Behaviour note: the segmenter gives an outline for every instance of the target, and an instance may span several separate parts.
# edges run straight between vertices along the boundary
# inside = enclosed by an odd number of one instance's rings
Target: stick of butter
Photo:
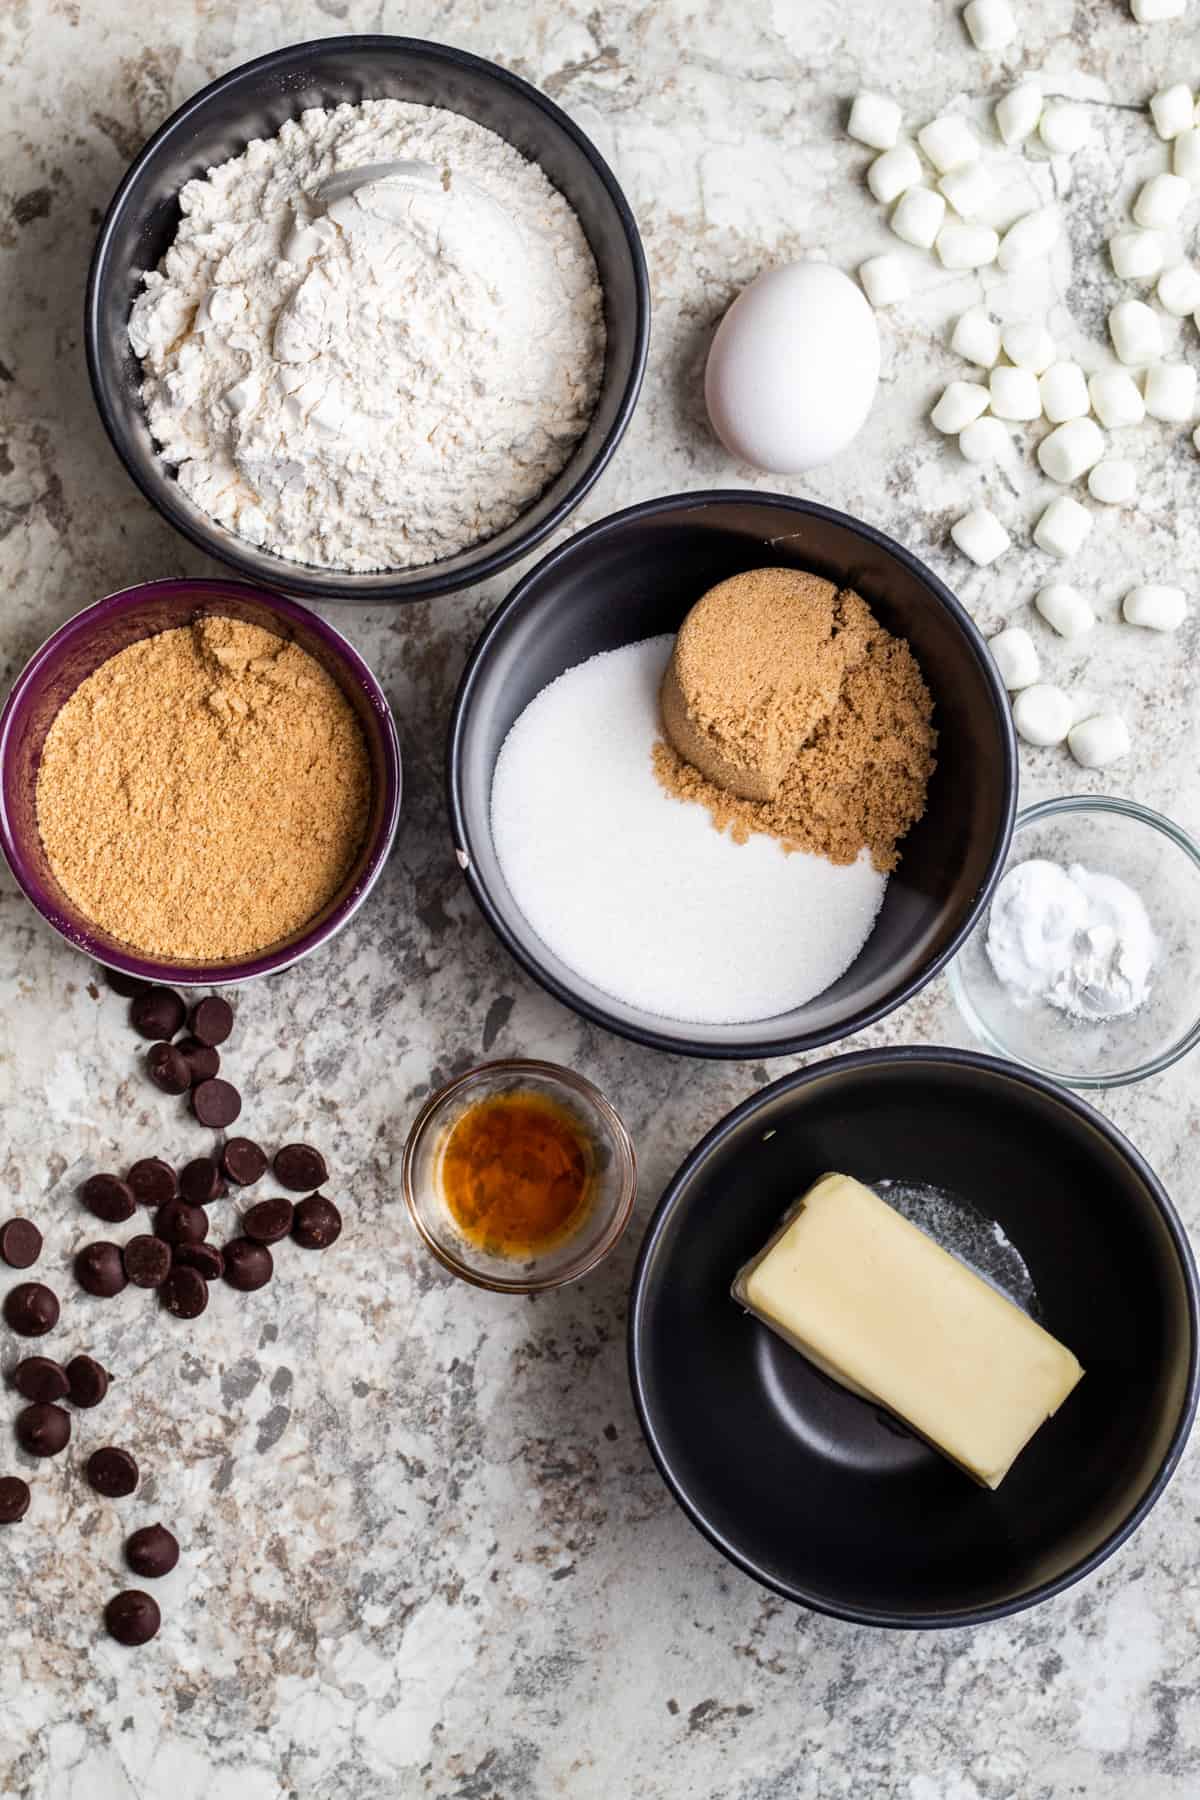
[[[1022,1311],[859,1181],[832,1172],[820,1178],[790,1211],[764,1250],[740,1270],[731,1289],[736,1300],[838,1382],[894,1414],[983,1485],[996,1489],[1034,1433],[1060,1406],[1085,1372],[1073,1354]]]

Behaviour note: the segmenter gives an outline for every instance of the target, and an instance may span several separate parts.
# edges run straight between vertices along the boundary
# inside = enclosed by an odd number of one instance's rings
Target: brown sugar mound
[[[208,960],[248,956],[300,929],[334,896],[349,872],[363,840],[371,795],[371,770],[358,718],[336,683],[307,652],[255,624],[210,616],[136,642],[101,665],[66,701],[47,734],[36,787],[39,828],[51,867],[65,892],[91,922],[150,955]]]
[[[935,767],[932,699],[908,643],[884,631],[860,597],[844,590],[836,599],[851,636],[833,699],[789,757],[773,795],[757,801],[729,791],[667,742],[657,742],[653,754],[655,772],[666,789],[678,798],[705,804],[716,827],[744,843],[753,832],[774,835],[786,849],[815,852],[838,864],[852,863],[866,847],[877,869],[886,873],[897,867],[900,840],[924,812],[927,785]],[[737,654],[727,642],[723,650],[713,638],[710,648],[734,661]],[[740,691],[740,671],[729,669],[728,689]],[[715,693],[720,673],[714,664],[707,687]]]
[[[776,795],[795,754],[836,704],[846,669],[860,661],[873,620],[862,600],[819,577],[793,568],[763,568],[735,576],[710,589],[691,610],[679,632],[661,690],[662,719],[667,736],[679,755],[726,792],[751,800],[770,800]]]

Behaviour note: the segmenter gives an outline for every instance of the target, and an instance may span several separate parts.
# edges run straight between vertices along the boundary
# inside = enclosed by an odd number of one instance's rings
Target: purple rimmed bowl
[[[383,869],[397,829],[402,783],[399,740],[386,696],[367,665],[339,632],[306,608],[278,594],[233,580],[184,579],[149,582],[102,598],[72,617],[40,647],[16,680],[0,715],[0,845],[19,885],[36,910],[67,942],[103,965],[136,978],[176,986],[232,984],[282,970],[331,939],[361,906]],[[362,728],[372,772],[372,797],[364,841],[352,870],[324,908],[298,931],[249,957],[201,963],[145,956],[89,921],[63,892],[49,866],[36,817],[36,782],[43,746],[53,720],[70,696],[101,664],[136,641],[214,613],[259,625],[307,650],[337,684],[353,708]]]

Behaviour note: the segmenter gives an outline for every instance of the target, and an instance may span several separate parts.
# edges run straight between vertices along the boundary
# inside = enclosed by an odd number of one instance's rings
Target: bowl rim
[[[958,1012],[976,1039],[991,1053],[1080,1091],[1098,1091],[1128,1085],[1163,1072],[1191,1052],[1200,1042],[1200,1011],[1192,1025],[1174,1042],[1156,1055],[1130,1068],[1100,1075],[1068,1072],[1031,1060],[1013,1049],[987,1025],[971,1001],[957,955],[948,972],[948,983]],[[1200,875],[1200,846],[1186,831],[1165,815],[1137,801],[1113,795],[1077,794],[1047,798],[1018,811],[1002,875],[1009,867],[1020,833],[1025,827],[1060,814],[1096,812],[1131,819],[1167,838],[1189,858]],[[981,915],[975,930],[982,931],[984,923]]]
[[[575,1070],[539,1058],[503,1058],[475,1065],[444,1084],[426,1099],[409,1128],[402,1155],[401,1186],[409,1218],[428,1251],[452,1274],[474,1286],[502,1294],[517,1295],[549,1292],[583,1278],[601,1262],[621,1240],[632,1216],[638,1188],[638,1170],[635,1144],[617,1109],[597,1085]],[[581,1095],[593,1106],[612,1134],[623,1161],[621,1193],[611,1220],[590,1253],[551,1278],[533,1276],[508,1280],[486,1277],[458,1258],[432,1235],[418,1211],[414,1191],[413,1169],[418,1145],[445,1103],[483,1078],[500,1074],[538,1076],[551,1086],[556,1083]]]
[[[819,1060],[755,1092],[720,1119],[689,1153],[669,1181],[647,1225],[630,1286],[626,1341],[628,1377],[637,1417],[651,1455],[667,1487],[689,1520],[729,1561],[767,1589],[814,1612],[855,1624],[889,1629],[947,1629],[992,1622],[1009,1617],[1060,1594],[1094,1571],[1132,1536],[1160,1498],[1175,1471],[1186,1446],[1200,1398],[1200,1279],[1186,1230],[1160,1178],[1130,1140],[1090,1103],[1047,1077],[1004,1059],[940,1045],[907,1045],[864,1050]],[[924,1062],[969,1067],[1053,1099],[1096,1131],[1136,1173],[1166,1225],[1184,1281],[1190,1335],[1187,1380],[1179,1415],[1160,1464],[1139,1501],[1098,1546],[1055,1578],[1039,1583],[1017,1599],[943,1612],[910,1614],[835,1603],[789,1587],[772,1578],[716,1529],[675,1479],[654,1428],[643,1384],[639,1330],[644,1311],[650,1262],[673,1211],[705,1162],[742,1124],[777,1096],[797,1092],[835,1071]]]
[[[233,578],[170,577],[136,584],[101,597],[70,616],[38,647],[15,678],[0,711],[0,847],[20,889],[41,918],[70,945],[104,967],[140,980],[178,987],[230,985],[283,970],[334,936],[363,904],[386,865],[398,827],[403,785],[402,756],[395,721],[383,687],[350,641],[330,623],[305,606],[277,592]],[[31,682],[75,639],[86,636],[102,617],[131,610],[148,599],[180,604],[206,596],[249,599],[288,621],[312,632],[349,670],[366,694],[381,726],[385,783],[381,821],[372,846],[352,890],[327,917],[286,946],[226,963],[186,963],[177,968],[153,957],[100,944],[91,930],[64,926],[57,907],[31,869],[14,836],[2,777],[10,755],[16,711]]]
[[[171,481],[146,478],[129,448],[104,391],[100,291],[108,272],[116,228],[142,171],[172,134],[180,133],[211,100],[251,72],[290,67],[319,52],[355,50],[368,57],[381,48],[431,55],[451,67],[483,74],[543,112],[569,140],[598,177],[617,218],[631,261],[635,294],[631,367],[610,426],[596,450],[564,495],[538,524],[520,532],[505,550],[487,552],[483,539],[480,558],[456,572],[437,574],[437,562],[415,570],[369,572],[376,585],[369,590],[354,584],[364,578],[359,572],[327,570],[279,559],[279,583],[299,596],[351,604],[391,604],[431,598],[480,584],[529,554],[573,512],[612,460],[636,409],[647,361],[651,321],[651,290],[645,254],[634,214],[609,164],[577,124],[534,85],[494,61],[434,40],[382,33],[351,33],[288,44],[229,69],[184,101],[141,147],[122,176],[100,224],[89,264],[84,301],[84,346],[90,385],[103,427],[125,470],[148,501],[187,540],[236,571],[241,579],[261,584],[264,572],[243,555],[240,538],[215,523],[208,529],[179,504]]]
[[[655,497],[624,508],[571,535],[529,569],[487,621],[469,655],[453,701],[446,743],[445,781],[455,856],[478,908],[506,950],[538,984],[571,1011],[620,1036],[658,1050],[710,1060],[758,1060],[807,1052],[841,1040],[885,1017],[919,993],[959,952],[989,902],[1008,855],[1017,803],[1018,752],[1008,696],[981,632],[949,587],[916,556],[875,526],[809,499],[752,489],[709,489]],[[762,1035],[747,1043],[698,1042],[658,1027],[614,1017],[607,1009],[578,994],[551,972],[511,929],[476,872],[463,798],[463,747],[467,716],[495,641],[515,614],[529,605],[537,587],[561,565],[632,524],[667,512],[749,502],[834,522],[893,556],[929,589],[959,627],[992,695],[999,733],[1005,798],[1001,828],[987,870],[958,928],[934,958],[889,998],[861,1008],[841,1024],[779,1038]]]

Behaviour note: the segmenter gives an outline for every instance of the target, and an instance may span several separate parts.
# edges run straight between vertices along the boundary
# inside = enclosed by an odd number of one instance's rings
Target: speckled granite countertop
[[[93,1502],[77,1474],[98,1413],[65,1458],[38,1471],[34,1512],[0,1547],[7,1618],[0,1709],[0,1791],[23,1800],[379,1800],[432,1794],[455,1800],[782,1800],[839,1795],[929,1800],[1183,1800],[1200,1792],[1198,1465],[1194,1450],[1145,1528],[1099,1575],[1040,1610],[971,1633],[876,1635],[796,1611],[730,1570],[675,1509],[643,1449],[625,1382],[626,1288],[645,1217],[684,1150],[732,1104],[790,1066],[700,1066],[644,1051],[585,1026],[534,988],[498,950],[462,887],[443,820],[440,754],[450,694],[472,638],[510,580],[465,596],[396,612],[335,612],[389,689],[406,751],[407,801],[395,857],[367,909],[322,957],[241,994],[235,1064],[257,1136],[310,1136],[327,1148],[349,1230],[326,1258],[295,1258],[252,1303],[223,1290],[192,1329],[123,1300],[101,1314],[70,1291],[56,1344],[92,1349],[120,1375],[104,1410],[103,1434],[136,1449],[147,1477],[139,1514],[177,1523],[185,1555],[162,1589],[165,1629],[150,1653],[120,1653],[98,1633],[99,1607],[120,1582],[118,1509]],[[703,423],[699,376],[712,325],[738,287],[769,261],[814,251],[851,268],[887,238],[860,178],[868,156],[837,131],[845,99],[864,83],[898,95],[914,125],[965,94],[982,106],[1021,67],[1089,103],[1097,136],[1070,168],[1033,157],[1018,172],[1032,194],[1069,193],[1070,241],[1039,276],[1057,339],[1094,362],[1115,288],[1099,249],[1139,179],[1163,160],[1140,106],[1162,82],[1200,69],[1200,21],[1139,31],[1122,0],[1014,0],[1025,38],[1002,65],[972,51],[950,0],[670,0],[637,9],[578,0],[399,5],[390,0],[156,0],[6,0],[0,11],[0,520],[5,685],[49,630],[95,596],[148,576],[212,571],[149,510],[119,469],[93,413],[79,341],[83,281],[94,227],[126,162],[164,115],[211,76],[280,42],[351,29],[427,34],[500,59],[553,94],[612,158],[644,230],[657,308],[649,375],[633,429],[577,524],[657,491],[754,480],[723,455]],[[644,1178],[635,1229],[594,1278],[536,1303],[512,1303],[453,1284],[415,1244],[397,1189],[406,1124],[433,1084],[489,1052],[564,1059],[612,1092],[639,1143]],[[45,1225],[50,1279],[86,1235],[71,1184],[122,1155],[194,1153],[208,1140],[136,1077],[121,1007],[33,917],[6,876],[0,884],[0,1151],[5,1197]],[[1138,436],[1143,500],[1137,513],[1105,512],[1071,574],[1096,594],[1104,622],[1080,650],[1038,632],[1052,677],[1118,700],[1137,736],[1133,756],[1105,777],[1086,777],[1061,752],[1022,752],[1023,798],[1075,788],[1129,792],[1200,829],[1194,625],[1166,642],[1111,623],[1128,574],[1197,576],[1197,459],[1182,431]],[[922,262],[918,295],[884,323],[884,383],[872,423],[852,452],[797,488],[884,526],[946,575],[987,630],[1024,615],[1046,566],[1027,539],[1046,487],[1027,456],[994,490],[1020,547],[988,574],[972,570],[947,546],[948,525],[985,487],[924,421],[951,372],[946,326],[981,286]],[[1200,1100],[1196,1061],[1101,1103],[1155,1163],[1194,1229]],[[860,1042],[964,1041],[942,980]]]

